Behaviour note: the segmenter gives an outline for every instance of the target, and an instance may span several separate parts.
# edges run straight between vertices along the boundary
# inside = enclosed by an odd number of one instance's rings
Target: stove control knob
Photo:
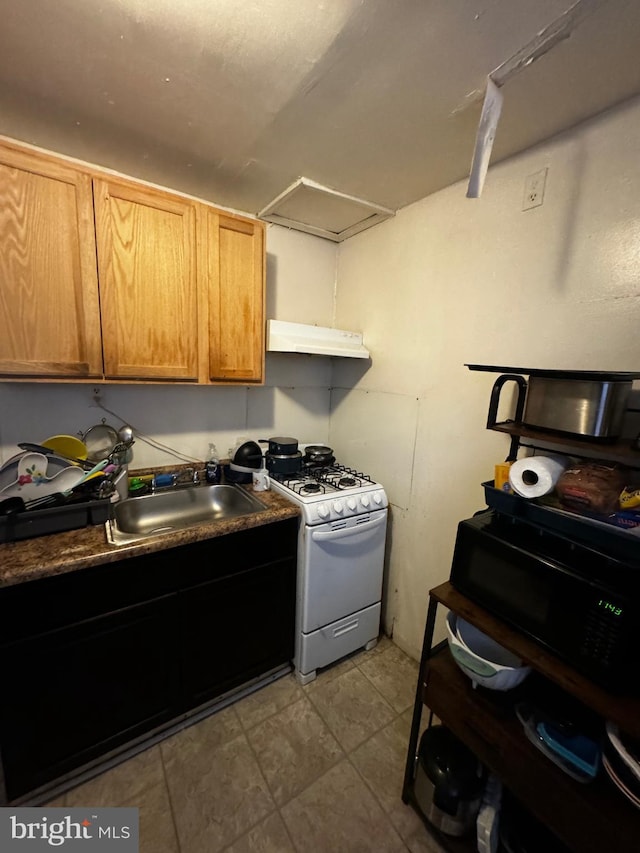
[[[370,499],[368,495],[363,495],[361,498],[361,503],[363,507],[368,508],[370,505]]]
[[[328,517],[330,513],[329,508],[322,502],[318,507],[317,511],[319,517],[324,519]]]
[[[347,505],[349,509],[349,510],[354,511],[357,509],[357,503],[355,499],[350,497],[347,501]]]
[[[338,500],[333,502],[333,508],[337,514],[342,514],[344,508],[342,500]]]
[[[383,502],[383,498],[381,493],[377,492],[378,493],[375,493],[373,497],[374,501],[377,505],[381,505]]]

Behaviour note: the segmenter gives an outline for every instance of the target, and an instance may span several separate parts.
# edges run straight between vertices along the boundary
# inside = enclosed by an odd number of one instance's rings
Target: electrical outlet
[[[548,168],[545,168],[525,178],[524,195],[522,210],[524,211],[539,206],[543,205],[545,187]]]

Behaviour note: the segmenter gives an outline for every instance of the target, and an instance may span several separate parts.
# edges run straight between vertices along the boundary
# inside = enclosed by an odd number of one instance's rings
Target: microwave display
[[[613,603],[605,599],[601,598],[598,602],[598,606],[608,612],[613,614],[615,616],[619,617],[623,615],[622,608],[617,606]]]
[[[640,653],[640,573],[637,567],[620,562],[607,554],[525,523],[512,523],[488,511],[459,523],[450,578],[452,585],[470,599],[529,636],[587,676],[611,689],[628,690],[636,668],[630,664]],[[640,691],[639,683],[634,686],[634,692]]]

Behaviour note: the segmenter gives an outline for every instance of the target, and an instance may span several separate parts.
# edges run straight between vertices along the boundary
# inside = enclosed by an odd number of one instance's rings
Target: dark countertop
[[[181,545],[204,540],[298,516],[300,511],[297,506],[275,491],[269,490],[256,495],[267,507],[264,511],[246,516],[196,525],[192,527],[158,536],[128,546],[116,546],[108,544],[104,524],[69,531],[0,545],[0,587],[65,573],[154,552]]]

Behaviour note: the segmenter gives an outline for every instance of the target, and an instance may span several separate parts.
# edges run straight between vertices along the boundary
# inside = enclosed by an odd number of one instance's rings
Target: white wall
[[[506,458],[508,439],[484,429],[491,385],[497,376],[467,371],[465,362],[508,366],[640,371],[640,98],[525,153],[490,169],[482,198],[465,199],[466,185],[460,182],[399,212],[396,217],[343,243],[339,250],[336,325],[365,330],[365,342],[372,354],[372,367],[335,361],[330,442],[340,455],[376,476],[387,488],[392,504],[391,547],[387,582],[386,625],[400,646],[417,656],[422,642],[428,590],[448,577],[457,521],[485,506],[480,482],[492,479],[494,462]],[[544,168],[549,168],[543,206],[522,212],[525,177]]]
[[[131,423],[136,429],[180,453],[199,460],[205,458],[211,441],[223,456],[239,437],[264,438],[274,435],[292,435],[302,442],[326,442],[328,438],[331,360],[298,355],[267,353],[266,385],[259,387],[194,387],[108,384],[99,386],[102,404],[117,417],[94,406],[93,386],[29,383],[0,383],[0,464],[18,451],[17,443],[27,441],[37,443],[54,434],[74,434],[100,422],[103,417],[117,429],[123,421]],[[331,325],[334,307],[336,252],[334,243],[274,225],[267,227],[267,316],[286,320]],[[139,436],[133,448],[132,468],[173,464],[175,456],[145,444]]]

